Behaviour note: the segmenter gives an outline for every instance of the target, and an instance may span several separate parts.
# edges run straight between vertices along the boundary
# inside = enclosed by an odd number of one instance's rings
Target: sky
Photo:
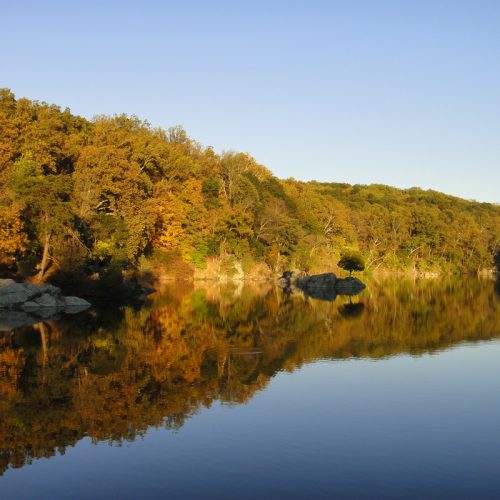
[[[182,125],[193,139],[219,150],[246,151],[281,178],[369,184],[380,183],[404,188],[418,186],[481,201],[500,203],[500,0],[425,0],[191,1],[49,1],[3,0],[0,10],[0,87],[10,88],[17,96],[54,103],[88,118],[100,114],[134,114],[156,126]]]

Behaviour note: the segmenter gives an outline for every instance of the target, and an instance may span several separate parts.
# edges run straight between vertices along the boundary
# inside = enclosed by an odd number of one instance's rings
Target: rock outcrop
[[[10,317],[16,323],[20,322],[26,314],[43,318],[50,317],[57,313],[73,313],[81,311],[88,308],[91,304],[85,300],[78,297],[68,296],[63,296],[60,289],[52,285],[38,286],[26,283],[18,283],[10,279],[0,279],[0,313],[2,318]]]
[[[362,281],[357,278],[350,277],[343,279],[338,279],[335,285],[335,289],[338,295],[347,295],[351,296],[356,295],[366,288],[366,285]]]
[[[335,287],[337,280],[335,273],[325,273],[323,274],[299,277],[294,280],[294,285],[301,289],[306,296],[316,299],[328,301],[334,301],[337,294]]]
[[[359,279],[350,277],[345,279],[339,278],[333,273],[328,273],[313,275],[300,274],[290,271],[286,271],[279,280],[278,284],[283,288],[285,292],[289,292],[293,285],[303,291],[305,295],[314,298],[321,300],[334,301],[337,295],[357,295],[366,287]]]
[[[294,284],[300,288],[318,288],[325,289],[334,288],[337,281],[337,276],[333,273],[325,273],[322,274],[299,277],[295,279]]]

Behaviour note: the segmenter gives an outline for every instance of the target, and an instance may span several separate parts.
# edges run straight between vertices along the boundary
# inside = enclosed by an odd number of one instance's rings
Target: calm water
[[[0,334],[0,498],[333,498],[420,498],[425,497],[500,498],[500,298],[492,281],[462,280],[372,283],[359,297],[325,302],[298,295],[285,296],[281,290],[256,286],[196,289],[181,284],[164,290],[141,308],[89,312]]]

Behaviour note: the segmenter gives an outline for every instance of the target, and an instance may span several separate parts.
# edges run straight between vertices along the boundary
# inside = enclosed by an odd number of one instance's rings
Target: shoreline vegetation
[[[171,279],[230,281],[276,280],[288,269],[311,275],[330,272],[345,276],[336,264],[345,248],[361,253],[367,268],[361,276],[393,274],[429,277],[457,273],[491,274],[500,264],[500,205],[469,201],[430,190],[398,189],[383,185],[351,185],[343,183],[307,182],[278,178],[247,153],[227,152],[219,153],[192,140],[182,128],[158,129],[134,116],[96,116],[92,121],[72,114],[69,109],[14,96],[9,89],[0,89],[0,277],[38,284],[49,283],[82,297],[106,295],[110,289],[123,298],[143,293],[143,287]]]

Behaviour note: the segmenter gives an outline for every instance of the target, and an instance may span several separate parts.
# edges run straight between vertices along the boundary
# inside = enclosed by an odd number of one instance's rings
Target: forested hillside
[[[43,281],[57,274],[88,276],[103,280],[126,274],[159,272],[189,274],[197,269],[251,275],[268,275],[293,266],[308,271],[334,270],[342,247],[358,247],[365,256],[368,270],[382,269],[456,272],[475,271],[493,267],[494,255],[500,245],[500,206],[468,201],[432,191],[416,189],[402,190],[380,185],[356,185],[280,180],[246,153],[218,153],[193,141],[179,126],[163,131],[138,118],[122,115],[113,117],[99,116],[90,121],[49,104],[16,98],[8,89],[0,90],[0,265],[4,271]]]

